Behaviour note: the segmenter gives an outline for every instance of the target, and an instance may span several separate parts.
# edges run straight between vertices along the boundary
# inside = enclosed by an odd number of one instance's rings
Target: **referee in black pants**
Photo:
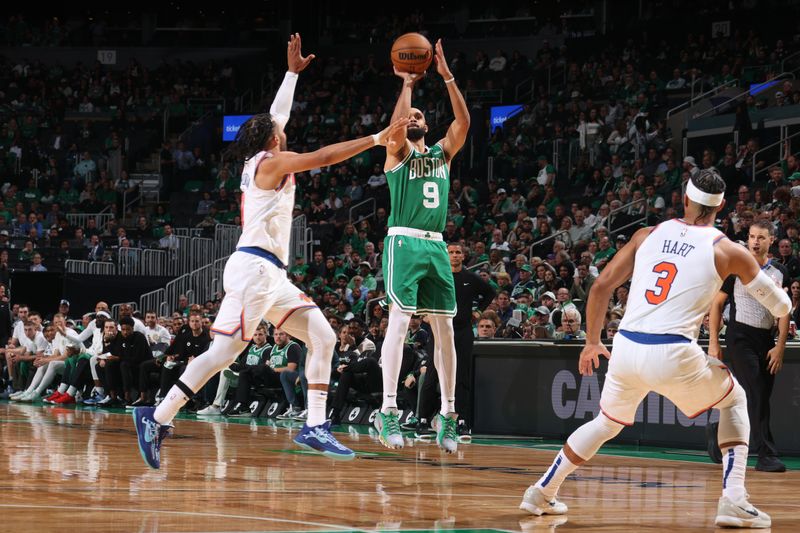
[[[778,319],[778,338],[775,342],[775,321],[770,312],[751,296],[738,278],[731,276],[725,282],[711,306],[709,325],[710,333],[708,354],[720,358],[719,333],[722,314],[726,301],[730,301],[730,313],[726,334],[726,361],[737,380],[746,391],[750,424],[750,450],[758,453],[757,470],[768,472],[784,472],[787,467],[777,458],[778,452],[770,430],[770,400],[776,373],[781,369],[788,334],[790,315]],[[774,239],[774,227],[770,222],[761,220],[749,226],[748,248],[764,272],[784,288],[788,287],[790,281],[784,266],[768,258],[767,254]],[[715,437],[715,428],[709,428],[709,452],[714,460],[721,459]]]
[[[460,420],[459,429],[463,434],[471,431],[473,420],[473,395],[474,367],[472,355],[474,337],[472,326],[472,316],[473,302],[477,301],[478,309],[482,312],[495,298],[495,290],[479,276],[463,268],[464,255],[462,245],[456,241],[447,246],[456,293],[457,313],[453,320],[457,367],[455,398],[455,404]],[[428,365],[424,380],[421,386],[418,409],[418,419],[429,421],[437,410],[435,401],[438,390],[438,375],[434,366]]]

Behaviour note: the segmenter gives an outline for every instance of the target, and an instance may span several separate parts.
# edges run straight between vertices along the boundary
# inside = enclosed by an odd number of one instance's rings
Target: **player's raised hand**
[[[299,33],[290,35],[290,39],[287,45],[287,56],[288,70],[293,73],[297,74],[304,70],[311,62],[315,57],[314,53],[307,56],[302,56],[301,43],[301,38]]]
[[[608,360],[612,356],[604,345],[600,343],[587,343],[581,351],[579,362],[579,373],[584,376],[593,376],[593,370],[599,367],[599,355],[603,354]]]
[[[444,55],[441,39],[438,39],[434,47],[435,51],[434,56],[434,61],[436,65],[437,72],[446,80],[453,78],[453,75],[450,70]]]
[[[403,117],[393,122],[386,128],[379,133],[378,132],[377,144],[388,148],[389,150],[397,148],[398,139],[405,140],[405,129],[409,121],[408,117]],[[400,130],[404,131],[402,136],[397,135]]]
[[[403,79],[404,83],[405,84],[413,85],[425,76],[425,73],[421,74],[406,72],[398,70],[395,65],[393,68],[395,75]]]

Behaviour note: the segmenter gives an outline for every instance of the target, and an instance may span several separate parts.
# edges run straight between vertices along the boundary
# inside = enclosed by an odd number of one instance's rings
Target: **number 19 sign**
[[[97,50],[97,59],[101,64],[106,65],[116,65],[117,61],[117,57],[116,50]]]

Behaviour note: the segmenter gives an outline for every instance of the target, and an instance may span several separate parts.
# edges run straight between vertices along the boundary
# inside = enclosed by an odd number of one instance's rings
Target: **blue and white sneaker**
[[[93,390],[90,398],[84,399],[82,403],[85,405],[95,405],[106,396],[95,390]]]
[[[320,425],[311,427],[304,424],[299,434],[293,439],[296,444],[300,446],[320,453],[335,460],[351,460],[355,458],[355,454],[353,451],[339,443],[330,431],[331,421],[329,420]]]
[[[169,436],[172,425],[161,425],[154,418],[155,407],[138,407],[133,409],[132,413],[138,438],[138,446],[143,459],[152,469],[160,469],[160,449],[163,439]]]

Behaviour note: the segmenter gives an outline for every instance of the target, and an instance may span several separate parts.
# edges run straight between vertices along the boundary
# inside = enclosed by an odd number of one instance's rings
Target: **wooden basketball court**
[[[360,454],[353,462],[341,463],[299,451],[290,444],[297,427],[263,420],[237,422],[178,420],[175,438],[165,441],[160,472],[148,469],[140,458],[129,413],[0,403],[2,446],[2,531],[158,532],[223,531],[264,531],[485,530],[537,532],[552,531],[712,531],[722,469],[698,454],[662,451],[629,453],[642,457],[599,456],[565,483],[559,497],[571,507],[566,517],[532,517],[517,509],[523,491],[549,466],[555,447],[528,440],[476,439],[472,445],[462,445],[457,456],[445,456],[432,443],[410,441],[401,453],[384,449],[364,427],[340,434],[341,440]],[[761,473],[749,468],[746,480],[752,502],[773,517],[773,531],[800,531],[800,475],[796,469],[781,475]]]

